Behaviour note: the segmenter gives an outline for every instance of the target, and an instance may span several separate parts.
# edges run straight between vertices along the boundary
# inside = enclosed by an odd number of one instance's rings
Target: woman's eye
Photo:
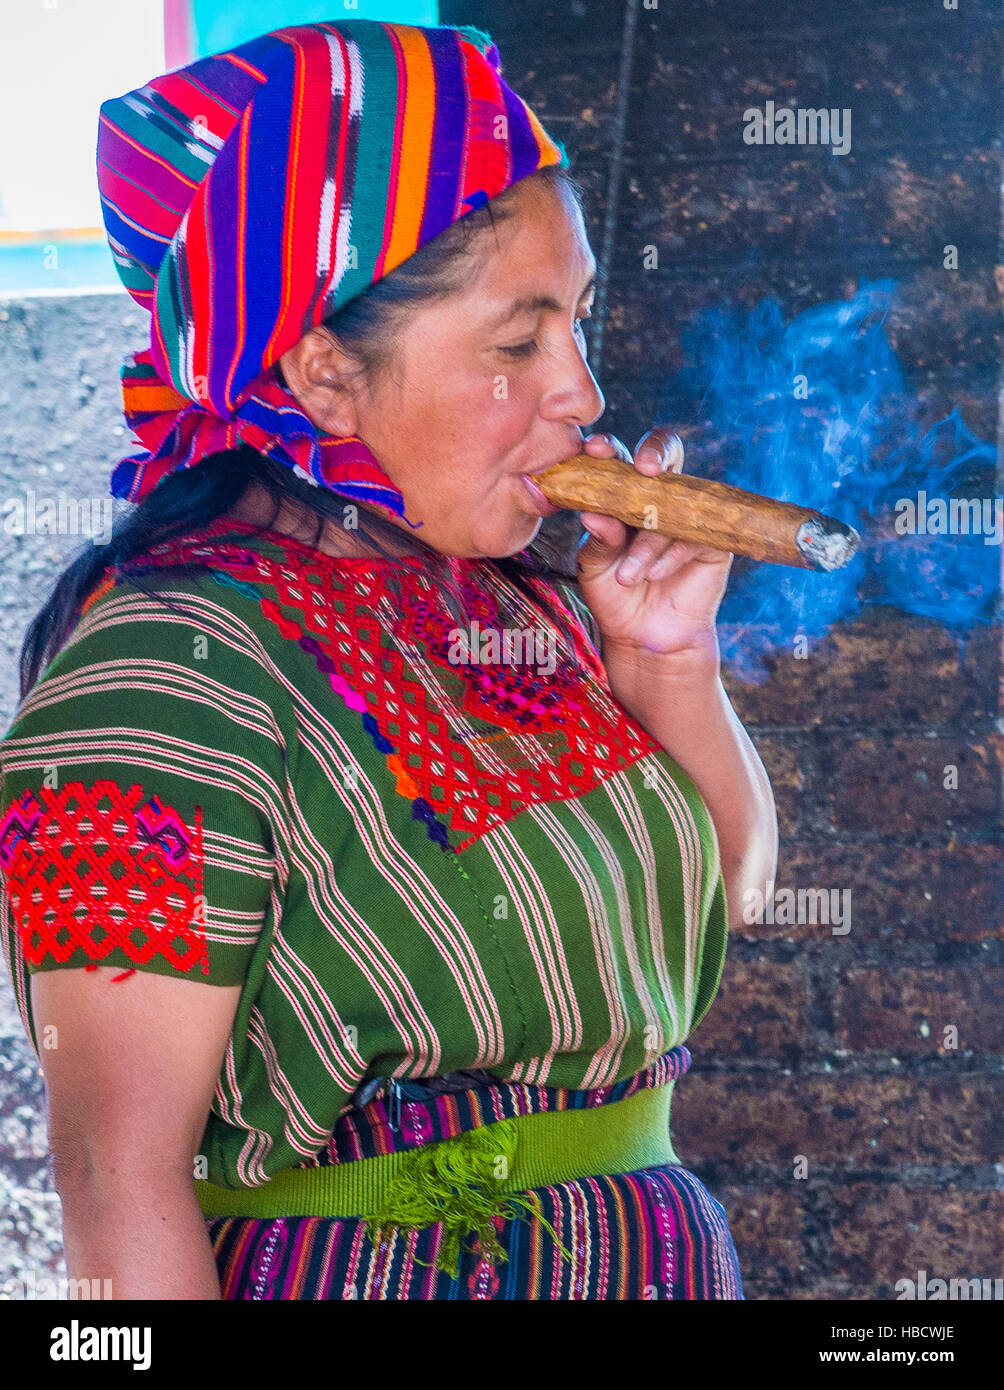
[[[505,354],[514,357],[525,357],[531,355],[538,347],[536,339],[525,343],[498,349]],[[592,314],[585,314],[575,319],[575,325],[579,332],[584,335],[584,331],[581,326],[584,321],[592,318]]]

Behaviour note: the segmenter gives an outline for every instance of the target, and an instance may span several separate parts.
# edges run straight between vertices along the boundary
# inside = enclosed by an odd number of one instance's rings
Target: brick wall
[[[866,608],[856,622],[840,624],[803,660],[777,655],[764,685],[725,684],[772,777],[782,834],[776,886],[851,889],[852,931],[839,937],[824,925],[751,925],[732,939],[720,996],[691,1041],[695,1063],[674,1099],[674,1137],[681,1159],[709,1184],[729,1212],[750,1299],[894,1298],[898,1278],[1004,1275],[1004,1136],[1001,1125],[1004,1030],[1000,625],[974,630],[961,645],[949,631],[891,608]],[[968,427],[992,441],[998,434],[1001,29],[995,5],[969,0],[947,12],[940,1],[794,0],[666,0],[654,7],[594,0],[506,0],[506,4],[445,2],[441,20],[484,26],[499,43],[505,75],[569,149],[574,172],[589,189],[589,239],[612,279],[591,353],[609,407],[601,423],[632,445],[652,422],[673,422],[713,471],[720,447],[674,376],[682,362],[680,330],[700,309],[729,297],[748,306],[773,293],[787,316],[854,292],[861,279],[889,276],[901,282],[886,329],[910,382],[918,420],[930,424],[958,405]],[[818,149],[744,147],[741,112],[766,101],[853,109],[853,151],[838,159]],[[974,495],[1001,496],[1002,482],[986,470],[972,478]],[[641,247],[659,247],[659,270],[642,269]],[[959,246],[959,270],[943,269],[944,244]],[[958,766],[958,789],[943,789],[945,765]]]

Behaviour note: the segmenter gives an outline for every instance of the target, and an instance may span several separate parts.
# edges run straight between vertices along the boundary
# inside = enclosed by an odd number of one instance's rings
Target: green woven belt
[[[239,1216],[269,1218],[285,1216],[372,1217],[394,1200],[395,1181],[414,1168],[416,1156],[443,1158],[452,1149],[465,1151],[473,1136],[480,1151],[496,1159],[490,1186],[493,1197],[502,1197],[529,1189],[594,1176],[622,1173],[664,1164],[679,1164],[670,1139],[670,1106],[673,1081],[639,1091],[628,1098],[590,1108],[542,1112],[512,1117],[419,1149],[385,1154],[332,1166],[284,1169],[259,1187],[229,1189],[205,1180],[194,1181],[199,1203],[205,1217]],[[498,1166],[498,1155],[505,1155],[505,1163]]]

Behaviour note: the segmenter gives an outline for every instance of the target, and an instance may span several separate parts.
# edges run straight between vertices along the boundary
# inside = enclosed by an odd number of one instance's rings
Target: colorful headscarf
[[[112,495],[140,502],[165,475],[244,441],[311,482],[404,515],[404,500],[363,440],[319,433],[275,372],[274,364],[301,337],[458,220],[520,179],[550,164],[569,165],[565,148],[547,135],[535,115],[502,79],[499,52],[488,34],[470,27],[421,27],[357,19],[288,27],[155,78],[137,90],[101,104],[96,166],[105,227],[120,278],[133,299],[151,312],[150,349],[129,355],[121,372],[125,419],[145,451],[120,460],[111,474]]]

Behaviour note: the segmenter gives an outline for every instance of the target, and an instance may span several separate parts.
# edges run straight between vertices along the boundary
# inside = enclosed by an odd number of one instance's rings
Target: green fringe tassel
[[[440,27],[448,27],[456,29],[484,54],[494,41],[486,31],[471,25],[452,25]]]
[[[376,1249],[395,1230],[406,1230],[443,1222],[444,1236],[434,1266],[457,1278],[462,1238],[471,1231],[478,1236],[481,1252],[496,1261],[509,1259],[499,1242],[492,1219],[499,1215],[504,1219],[527,1219],[520,1208],[529,1209],[551,1234],[563,1256],[571,1261],[571,1253],[562,1245],[550,1223],[540,1214],[536,1201],[525,1196],[498,1197],[492,1191],[509,1171],[516,1149],[516,1127],[513,1118],[463,1132],[453,1138],[410,1151],[386,1202],[365,1221],[370,1241]],[[500,1158],[506,1160],[502,1175],[497,1172]],[[418,1260],[428,1268],[430,1262]]]

